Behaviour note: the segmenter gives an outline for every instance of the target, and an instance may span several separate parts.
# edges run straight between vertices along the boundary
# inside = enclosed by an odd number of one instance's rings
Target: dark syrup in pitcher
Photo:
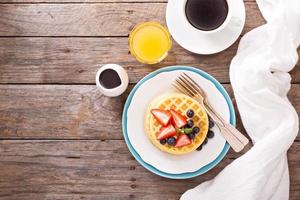
[[[118,74],[115,70],[111,69],[107,69],[101,72],[99,79],[100,83],[104,88],[108,89],[112,89],[117,87],[121,85],[121,80]]]
[[[191,25],[200,30],[206,31],[210,31],[216,29],[221,26],[224,22],[227,16],[228,12],[228,5],[226,0],[187,0],[185,8],[186,17]]]

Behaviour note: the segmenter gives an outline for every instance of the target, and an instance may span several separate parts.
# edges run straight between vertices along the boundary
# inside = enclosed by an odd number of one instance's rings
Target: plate
[[[169,0],[167,5],[166,14],[166,22],[170,33],[174,39],[179,45],[188,50],[195,53],[200,54],[213,54],[222,51],[230,46],[237,40],[243,29],[245,23],[245,19],[246,15],[243,0],[234,0],[232,8],[232,14],[231,18],[226,27],[218,32],[214,33],[204,33],[195,28],[187,21],[183,7],[186,1],[187,0]]]
[[[147,169],[161,176],[170,178],[179,179],[190,178],[204,173],[214,167],[224,157],[228,150],[229,146],[219,132],[217,128],[214,128],[215,133],[215,137],[209,140],[208,144],[204,146],[201,151],[197,151],[184,155],[177,156],[166,153],[159,150],[153,145],[147,137],[144,131],[144,116],[147,108],[152,99],[166,92],[175,91],[171,84],[180,73],[184,72],[189,75],[208,92],[208,98],[217,111],[226,119],[233,124],[235,123],[235,116],[233,107],[230,99],[224,88],[212,77],[206,73],[196,68],[185,66],[171,66],[155,71],[143,78],[133,89],[129,95],[124,108],[122,123],[123,127],[123,134],[127,145],[129,149],[138,162]]]

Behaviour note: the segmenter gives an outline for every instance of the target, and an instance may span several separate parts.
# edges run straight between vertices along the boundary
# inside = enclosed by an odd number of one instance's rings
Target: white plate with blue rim
[[[211,139],[209,139],[207,144],[203,146],[202,150],[183,155],[172,155],[161,151],[152,144],[148,138],[144,130],[144,117],[149,104],[154,98],[165,93],[176,91],[171,84],[183,71],[190,76],[207,92],[209,101],[221,116],[233,125],[235,125],[235,112],[230,98],[223,86],[214,78],[205,72],[193,67],[185,66],[172,66],[159,69],[151,73],[138,82],[129,95],[125,104],[123,113],[122,122],[123,134],[126,143],[130,151],[135,158],[143,167],[156,174],[163,177],[175,179],[185,179],[194,177],[202,174],[208,171],[217,165],[225,156],[229,149],[229,145],[222,136],[216,126],[213,129],[215,136]]]

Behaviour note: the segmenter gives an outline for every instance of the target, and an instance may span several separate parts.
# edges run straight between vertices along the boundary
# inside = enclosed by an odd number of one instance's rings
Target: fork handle
[[[249,142],[248,138],[246,137],[239,131],[233,126],[222,118],[213,108],[208,102],[204,102],[204,105],[209,108],[209,109],[214,115],[215,113],[215,117],[219,118],[218,119],[226,128],[227,129],[239,140],[246,146]]]
[[[244,149],[245,145],[229,131],[226,127],[222,126],[219,126],[220,130],[220,131],[222,135],[232,148],[235,152],[239,152]]]
[[[236,152],[240,152],[245,146],[248,142],[244,143],[245,141],[243,138],[244,142],[240,141],[239,137],[240,138],[241,138],[245,137],[247,141],[248,139],[236,129],[228,126],[228,125],[223,123],[215,113],[216,112],[213,112],[209,106],[204,105],[205,108],[210,117],[213,119],[220,130],[221,133],[224,138],[229,144],[233,149]],[[236,135],[239,135],[237,138]]]
[[[226,129],[230,131],[240,142],[241,140],[241,144],[242,142],[245,147],[249,142],[248,138],[243,135],[243,134],[230,124],[229,123],[225,123],[225,125]]]

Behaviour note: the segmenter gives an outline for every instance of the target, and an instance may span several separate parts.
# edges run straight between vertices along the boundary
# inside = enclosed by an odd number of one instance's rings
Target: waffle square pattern
[[[189,153],[194,151],[202,144],[206,137],[208,130],[208,118],[207,114],[205,110],[199,102],[188,96],[181,93],[171,93],[161,96],[157,97],[150,103],[146,112],[145,121],[145,131],[152,144],[162,151],[172,154],[177,155],[181,155]],[[158,134],[162,125],[159,123],[151,113],[151,109],[155,109],[168,110],[172,109],[184,115],[190,109],[194,110],[193,122],[194,120],[194,125],[199,127],[200,131],[195,137],[192,141],[192,143],[186,146],[181,147],[177,147],[166,144],[162,145],[157,138],[157,134]],[[178,134],[175,138],[179,136]]]

